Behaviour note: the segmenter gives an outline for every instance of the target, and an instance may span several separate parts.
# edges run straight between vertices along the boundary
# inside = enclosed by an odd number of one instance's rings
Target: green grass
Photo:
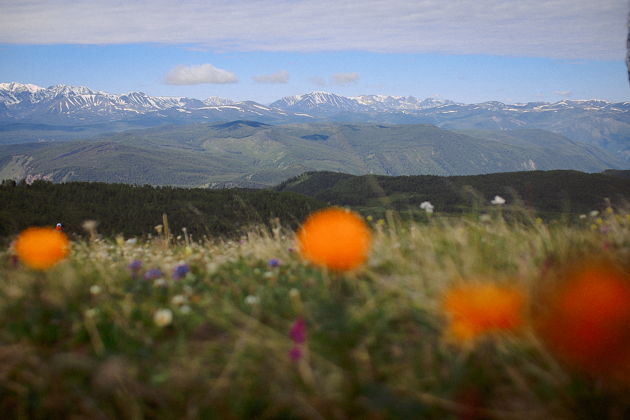
[[[551,259],[560,266],[582,256],[605,255],[622,264],[630,260],[630,218],[623,213],[586,218],[573,225],[535,222],[507,223],[497,210],[491,220],[479,221],[473,215],[458,218],[434,216],[425,224],[402,223],[391,214],[385,222],[373,220],[374,246],[366,266],[351,274],[328,273],[304,262],[294,250],[293,233],[279,228],[249,232],[240,240],[167,244],[160,238],[133,244],[121,238],[72,243],[71,257],[46,272],[36,272],[13,263],[9,249],[0,254],[0,410],[4,418],[155,419],[311,418],[316,419],[507,418],[511,419],[628,418],[630,407],[627,389],[600,379],[592,379],[558,363],[529,328],[515,335],[490,337],[463,348],[444,339],[446,319],[440,305],[444,291],[455,282],[476,279],[517,284],[535,295],[542,285],[540,271]],[[307,335],[303,357],[296,362],[287,355],[294,345],[288,331],[299,317],[306,321]],[[154,315],[160,309],[172,310],[173,322],[163,328],[155,324]],[[174,266],[186,262],[191,271],[181,280],[170,279]],[[143,280],[143,272],[158,267],[164,274],[161,280]],[[133,277],[127,266],[133,259],[143,262],[139,277]],[[278,268],[267,265],[272,257],[281,260]]]

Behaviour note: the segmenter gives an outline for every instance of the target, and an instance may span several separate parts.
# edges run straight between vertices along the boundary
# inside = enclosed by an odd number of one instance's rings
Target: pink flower
[[[290,330],[289,335],[292,340],[297,344],[305,343],[306,339],[306,323],[302,318],[298,318],[294,323]]]
[[[300,349],[299,345],[295,345],[288,353],[291,360],[296,361],[297,361],[301,358],[303,354],[301,348]]]

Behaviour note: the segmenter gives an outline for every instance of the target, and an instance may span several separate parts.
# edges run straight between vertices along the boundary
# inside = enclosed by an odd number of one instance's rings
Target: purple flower
[[[190,270],[189,266],[186,264],[181,264],[176,266],[173,270],[172,276],[173,280],[179,280],[183,278],[187,275]]]
[[[130,271],[134,272],[134,273],[140,270],[142,266],[142,262],[139,260],[135,260],[131,262],[127,267]]]
[[[294,323],[291,328],[289,334],[290,337],[295,343],[300,344],[306,342],[306,323],[302,318],[298,318]]]
[[[297,361],[301,358],[303,354],[301,348],[297,345],[290,350],[288,354],[292,361]]]
[[[144,274],[144,279],[147,280],[155,280],[163,276],[162,272],[158,269],[154,268],[149,270]]]
[[[280,260],[276,258],[273,258],[268,261],[268,266],[272,268],[275,268],[280,266]]]

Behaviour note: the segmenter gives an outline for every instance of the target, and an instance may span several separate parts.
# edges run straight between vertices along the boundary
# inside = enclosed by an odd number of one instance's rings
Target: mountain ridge
[[[213,97],[202,100],[192,98],[150,96],[141,92],[132,92],[120,95],[93,90],[89,88],[58,85],[47,88],[14,82],[0,84],[0,144],[40,141],[55,141],[75,139],[109,132],[171,124],[185,124],[216,121],[253,120],[269,124],[280,124],[310,122],[341,122],[397,124],[429,124],[449,130],[471,130],[480,129],[502,131],[520,129],[540,129],[560,134],[573,140],[603,148],[630,162],[630,102],[611,102],[597,99],[581,100],[565,100],[553,103],[535,102],[507,104],[493,100],[476,104],[464,104],[437,98],[418,99],[412,96],[367,95],[348,97],[320,91],[286,97],[265,106],[250,100],[237,102],[228,99]],[[59,129],[64,126],[74,126],[73,130]],[[79,127],[86,133],[77,133]]]

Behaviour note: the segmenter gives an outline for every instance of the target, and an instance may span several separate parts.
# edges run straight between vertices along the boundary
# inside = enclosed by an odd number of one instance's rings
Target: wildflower
[[[164,278],[162,277],[155,279],[153,285],[155,287],[167,287],[168,285],[168,284]]]
[[[92,285],[90,288],[90,292],[91,294],[96,296],[96,295],[100,294],[102,290],[100,286],[96,285]]]
[[[280,266],[280,262],[279,259],[275,258],[273,258],[268,261],[268,266],[272,268],[275,268]]]
[[[420,208],[424,210],[425,210],[426,213],[431,214],[432,214],[434,210],[434,206],[428,201],[425,201],[420,204]]]
[[[52,228],[36,227],[31,227],[21,232],[15,242],[15,251],[20,260],[28,266],[35,269],[44,270],[51,267],[66,257],[69,251],[69,242],[65,234]]]
[[[589,215],[592,217],[597,217],[599,215],[599,211],[595,210],[594,210],[589,213]]]
[[[144,279],[147,280],[155,280],[162,277],[163,276],[162,272],[158,269],[154,268],[149,270],[144,274]]]
[[[491,200],[491,204],[496,205],[502,205],[506,203],[506,200],[500,196],[496,195],[495,196],[493,200]]]
[[[373,216],[372,215],[368,215],[366,218],[368,222],[371,222],[373,220]]]
[[[187,301],[186,297],[182,295],[175,295],[171,300],[172,304],[177,306],[182,305]]]
[[[303,318],[298,318],[293,324],[290,330],[289,335],[294,342],[298,344],[304,343],[306,340],[306,324]]]
[[[302,358],[303,353],[301,348],[297,345],[295,345],[289,352],[289,356],[291,360],[296,361],[297,361]]]
[[[611,207],[607,207],[605,210],[606,214],[610,215],[614,213],[614,211]]]
[[[172,312],[170,309],[160,309],[155,312],[153,319],[155,324],[159,327],[164,327],[168,325],[172,322],[173,317]]]
[[[129,239],[128,239],[124,242],[128,245],[133,245],[137,244],[137,238],[131,238]]]
[[[244,302],[248,305],[257,305],[259,302],[259,297],[254,295],[249,295],[245,297]]]
[[[137,273],[142,267],[142,262],[139,260],[135,260],[131,262],[127,267],[132,273]]]
[[[446,293],[443,303],[443,308],[450,318],[449,335],[458,341],[463,342],[468,341],[488,332],[510,331],[520,327],[523,322],[522,314],[525,302],[525,297],[522,291],[515,287],[508,287],[491,284],[469,284],[453,288]]]
[[[547,296],[548,300],[536,323],[538,331],[548,346],[559,359],[587,373],[594,374],[615,374],[615,372],[630,372],[630,277],[607,262],[589,262],[561,275],[560,285]]]
[[[182,305],[179,309],[180,313],[181,313],[185,315],[189,314],[191,311],[191,307],[188,305]]]
[[[582,220],[587,218],[586,214],[581,214],[579,215],[579,219],[580,219]]]
[[[363,264],[367,258],[371,243],[371,232],[363,221],[360,216],[350,211],[339,208],[329,208],[314,213],[310,216],[298,231],[297,238],[301,255],[306,259],[314,264],[336,270],[351,270]]]
[[[186,264],[178,264],[173,270],[172,276],[173,280],[179,280],[183,278],[189,273],[190,269],[188,265]]]

